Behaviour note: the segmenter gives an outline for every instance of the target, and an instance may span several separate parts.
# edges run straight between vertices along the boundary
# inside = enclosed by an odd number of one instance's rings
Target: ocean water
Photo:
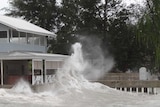
[[[82,75],[88,63],[83,59],[83,55],[81,49],[81,44],[78,43],[73,46],[74,50],[74,52],[71,56],[66,62],[63,68],[56,73],[53,83],[49,84],[38,85],[34,87],[34,91],[30,86],[30,84],[22,79],[12,88],[10,89],[5,89],[1,88],[0,91],[0,107],[160,107],[160,96],[159,94],[155,95],[151,95],[134,93],[118,91],[119,90],[114,89],[99,83],[92,83],[85,79],[83,75]]]

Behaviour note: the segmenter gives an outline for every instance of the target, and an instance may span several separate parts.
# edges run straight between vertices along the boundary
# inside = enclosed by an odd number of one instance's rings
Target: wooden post
[[[3,81],[4,76],[3,78],[3,60],[1,60],[1,84],[3,87],[4,82]]]

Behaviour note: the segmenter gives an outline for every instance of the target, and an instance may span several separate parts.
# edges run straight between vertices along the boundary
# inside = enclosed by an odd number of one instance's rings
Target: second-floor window
[[[7,41],[7,31],[0,31],[0,42],[2,43],[6,43]]]
[[[9,30],[9,42],[13,43],[26,44],[30,44],[34,45],[45,46],[46,42],[46,40],[45,36],[38,35],[29,33],[21,32],[19,32],[15,30]]]

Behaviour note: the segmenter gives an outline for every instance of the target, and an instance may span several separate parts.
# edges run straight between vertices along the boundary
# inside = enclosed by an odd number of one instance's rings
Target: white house
[[[24,77],[26,79],[33,85],[37,84],[41,84],[51,82],[57,69],[61,68],[65,59],[69,57],[68,56],[56,54],[48,54],[47,51],[47,38],[50,37],[55,37],[55,34],[35,25],[28,22],[24,20],[6,16],[0,16],[0,82],[1,86],[6,85],[13,85],[20,77]]]

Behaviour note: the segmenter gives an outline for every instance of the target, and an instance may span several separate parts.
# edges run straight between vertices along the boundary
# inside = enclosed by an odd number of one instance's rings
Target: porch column
[[[58,65],[57,69],[59,72],[60,66],[60,61],[57,61]]]
[[[2,86],[4,82],[3,81],[3,60],[1,60],[1,84]]]
[[[9,43],[10,42],[9,31],[8,29],[7,31],[7,43]]]
[[[46,69],[46,60],[43,60],[43,82],[46,83],[47,82],[46,78],[47,80]]]
[[[34,85],[34,60],[32,58],[32,85]]]

